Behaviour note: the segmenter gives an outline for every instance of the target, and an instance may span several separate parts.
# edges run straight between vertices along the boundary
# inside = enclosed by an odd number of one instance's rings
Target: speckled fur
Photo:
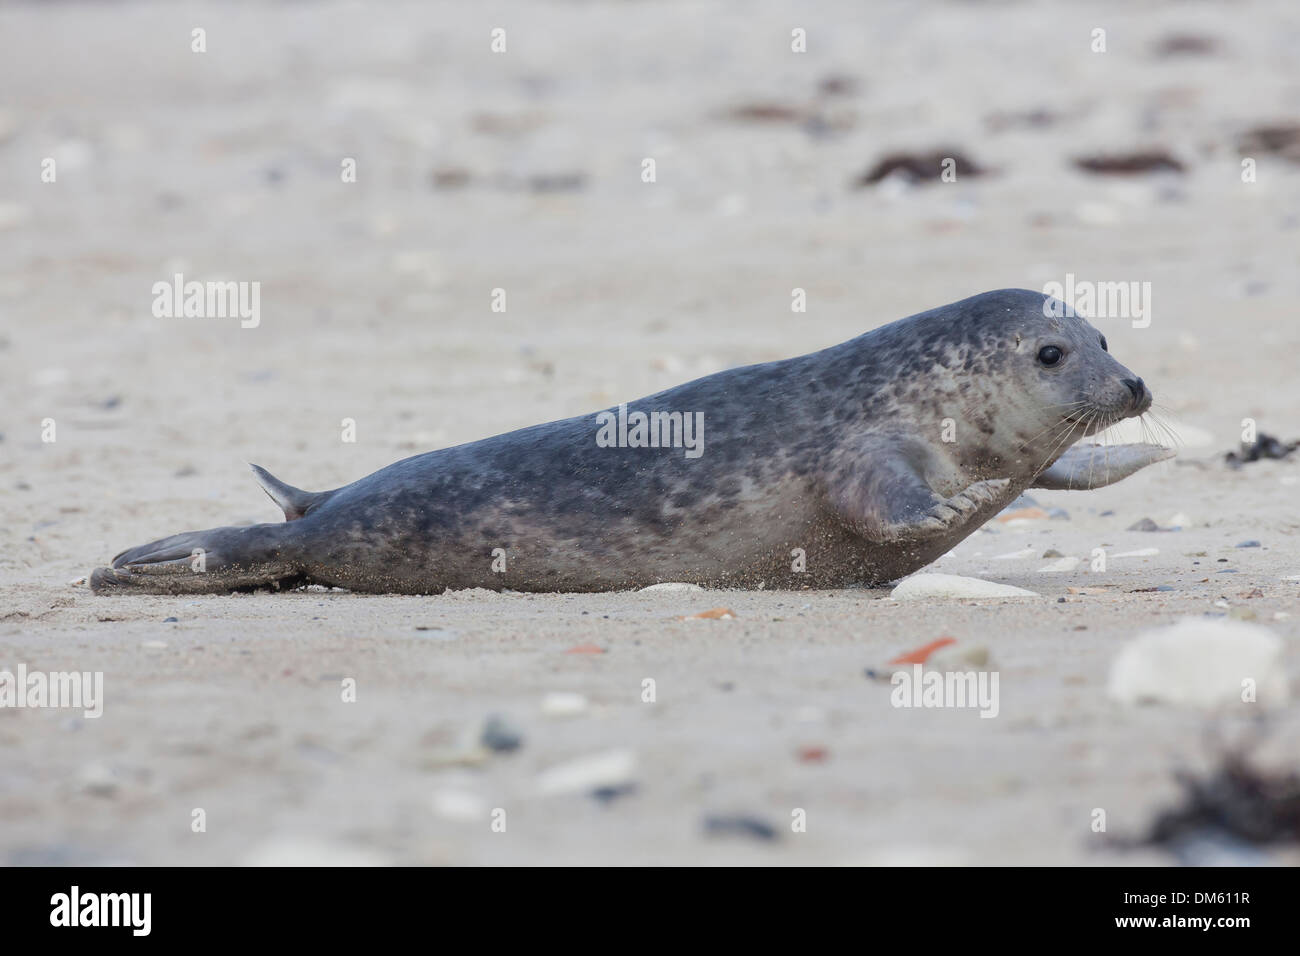
[[[129,550],[92,576],[94,589],[176,593],[317,583],[370,592],[431,593],[469,587],[531,591],[590,591],[635,588],[669,580],[738,588],[832,587],[887,582],[916,570],[954,546],[1019,494],[1077,438],[1140,410],[1123,380],[1135,376],[1101,349],[1098,332],[1081,318],[1046,318],[1042,293],[1002,289],[912,316],[814,354],[721,372],[630,403],[628,410],[705,413],[703,457],[689,459],[680,448],[598,448],[596,414],[545,424],[406,459],[312,501],[304,516],[284,523],[186,533]],[[926,516],[974,484],[983,491],[970,513],[936,534]],[[1042,369],[1035,357],[1044,344],[1065,345],[1068,357],[1059,369]],[[207,551],[207,573],[191,571],[188,558],[195,547]],[[1091,428],[1062,421],[1066,411],[1096,413]],[[505,549],[505,573],[493,571],[493,548]],[[806,571],[792,571],[794,549],[806,553]],[[942,442],[944,419],[953,419],[956,441]]]

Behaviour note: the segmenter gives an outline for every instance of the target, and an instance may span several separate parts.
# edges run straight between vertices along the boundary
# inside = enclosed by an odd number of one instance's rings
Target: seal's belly
[[[791,477],[768,486],[746,487],[733,497],[695,498],[688,510],[674,506],[672,495],[600,511],[587,509],[580,519],[513,499],[462,516],[452,528],[420,527],[404,507],[390,502],[388,514],[365,513],[352,520],[336,520],[312,529],[309,553],[323,556],[307,574],[320,583],[362,591],[425,593],[475,587],[533,592],[627,590],[665,582],[685,582],[710,587],[801,589],[883,584],[930,564],[995,513],[1001,502],[957,536],[920,545],[869,542],[846,527],[805,482]]]
[[[357,506],[301,520],[310,542],[305,551],[319,558],[308,572],[318,582],[358,590],[432,591],[476,587],[530,591],[629,589],[672,580],[715,586],[751,587],[789,575],[807,574],[808,555],[825,557],[831,542],[839,549],[850,536],[826,511],[823,503],[805,480],[792,478],[769,485],[743,485],[731,495],[696,494],[686,503],[673,486],[660,496],[624,501],[596,495],[558,510],[552,497],[505,496],[449,521],[409,500],[391,500],[376,508],[372,497],[358,498]]]

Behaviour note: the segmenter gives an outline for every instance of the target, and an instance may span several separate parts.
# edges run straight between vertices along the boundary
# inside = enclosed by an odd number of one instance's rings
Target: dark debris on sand
[[[1159,149],[1121,154],[1097,155],[1074,158],[1074,165],[1087,172],[1105,175],[1129,175],[1156,172],[1168,172],[1181,173],[1185,172],[1184,164],[1167,152]]]
[[[1147,836],[1138,845],[1174,847],[1183,842],[1212,836],[1225,837],[1258,846],[1300,843],[1300,774],[1294,773],[1271,775],[1252,768],[1241,755],[1225,755],[1217,771],[1203,779],[1184,772],[1176,775],[1184,790],[1183,805],[1162,811],[1155,819]]]
[[[886,155],[854,182],[860,188],[876,184],[892,175],[898,175],[913,184],[939,183],[944,170],[944,161],[950,159],[954,161],[953,170],[958,180],[986,175],[987,170],[979,166],[961,151],[953,149],[939,149],[925,152],[899,152]]]
[[[1212,55],[1220,52],[1221,47],[1217,38],[1208,35],[1188,33],[1174,33],[1161,38],[1153,47],[1155,55],[1162,58],[1182,56],[1199,56]]]
[[[1225,453],[1225,461],[1230,467],[1238,468],[1247,463],[1267,459],[1284,459],[1291,455],[1300,445],[1300,441],[1286,443],[1273,436],[1260,432],[1252,444],[1243,442],[1239,451]]]
[[[734,836],[745,837],[762,841],[776,841],[779,837],[777,830],[765,821],[752,816],[714,814],[705,817],[703,827],[706,835],[713,837],[726,836]]]
[[[1267,154],[1280,156],[1292,162],[1300,163],[1300,123],[1280,123],[1269,125],[1262,125],[1243,132],[1238,141],[1238,151],[1241,156],[1252,156],[1260,154]]]

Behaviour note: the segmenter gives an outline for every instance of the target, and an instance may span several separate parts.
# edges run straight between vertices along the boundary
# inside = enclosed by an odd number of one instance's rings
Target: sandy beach
[[[1260,768],[1288,772],[1300,761],[1300,710],[1294,705],[1132,706],[1107,694],[1112,661],[1137,635],[1187,618],[1244,620],[1282,639],[1279,669],[1294,698],[1300,669],[1300,455],[1227,467],[1247,419],[1283,440],[1299,440],[1300,156],[1250,133],[1300,123],[1300,10],[1283,0],[1228,4],[871,3],[670,3],[384,4],[17,4],[0,16],[0,530],[0,668],[103,673],[103,712],[0,707],[0,864],[1077,864],[1300,863],[1295,845],[1116,848],[1181,798],[1174,771],[1210,772],[1224,748],[1248,742]],[[999,287],[1038,289],[1066,279],[1149,283],[1149,322],[1095,318],[1116,358],[1142,375],[1181,442],[1178,457],[1095,492],[1031,491],[1039,515],[989,523],[929,569],[1029,588],[1034,599],[897,602],[886,589],[372,596],[320,590],[196,597],[92,596],[84,579],[124,548],[181,530],[277,520],[246,461],[305,489],[337,488],[405,456],[599,409],[723,369],[813,352],[909,314]],[[1000,675],[999,713],[898,708],[868,671],[944,635],[985,651]],[[260,283],[260,320],[156,317],[152,287],[175,276]],[[939,151],[982,169],[951,182],[861,181],[888,154]],[[1182,169],[1110,175],[1079,167],[1080,157],[1167,153]],[[807,53],[791,52],[791,30],[807,30]],[[1081,559],[1073,570],[1043,572],[1061,556]],[[807,312],[791,312],[792,289],[806,290]],[[508,31],[505,54],[489,48],[496,27]],[[688,619],[723,606],[727,619]]]

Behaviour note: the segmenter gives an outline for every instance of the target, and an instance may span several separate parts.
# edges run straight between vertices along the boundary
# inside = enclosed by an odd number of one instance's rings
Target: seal
[[[182,533],[127,550],[90,576],[96,593],[198,593],[318,584],[365,592],[428,593],[475,587],[524,591],[626,590],[670,581],[739,588],[822,588],[882,584],[910,574],[949,550],[1028,488],[1097,488],[1174,454],[1160,445],[1092,446],[1075,442],[1149,408],[1153,397],[1141,379],[1109,355],[1104,335],[1058,300],[1025,289],[989,292],[884,325],[842,344],[796,358],[731,369],[599,413],[536,426],[408,458],[333,491],[303,492],[252,466],[263,488],[284,512],[285,522]]]

